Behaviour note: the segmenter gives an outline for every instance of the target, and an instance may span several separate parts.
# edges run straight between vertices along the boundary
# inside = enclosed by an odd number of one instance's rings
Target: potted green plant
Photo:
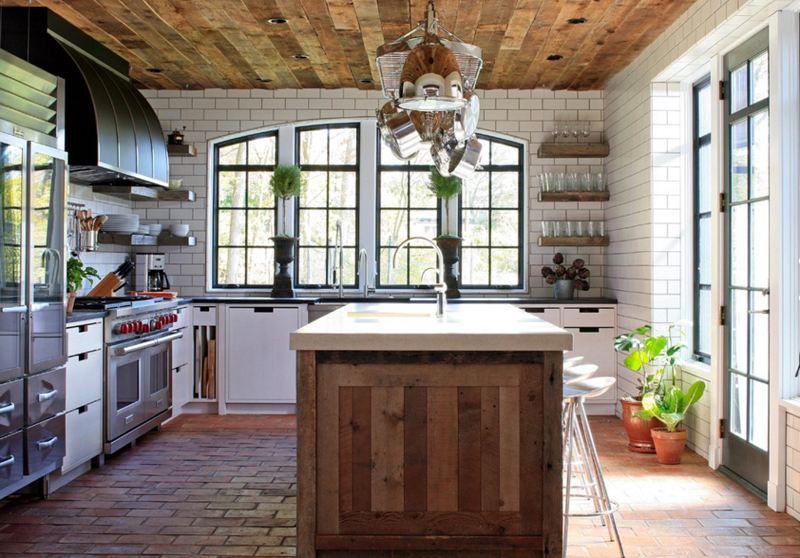
[[[288,201],[300,195],[303,185],[301,167],[294,165],[276,165],[269,183],[275,197],[281,201],[281,211],[282,215],[281,224],[277,234],[271,238],[275,247],[275,260],[278,265],[275,275],[271,297],[290,298],[294,296],[292,276],[289,272],[289,266],[294,260],[294,248],[298,239],[287,233],[286,220]]]
[[[651,432],[659,424],[652,414],[642,413],[642,397],[648,393],[664,394],[665,390],[665,382],[675,384],[674,370],[680,350],[686,345],[674,341],[675,331],[680,331],[676,325],[670,325],[668,336],[660,335],[653,335],[651,325],[645,325],[614,338],[614,351],[628,353],[623,362],[626,368],[638,373],[638,393],[634,395],[625,394],[620,400],[624,425],[629,440],[628,449],[633,452],[652,453],[656,451]]]
[[[677,426],[685,419],[688,409],[702,397],[705,389],[705,383],[701,380],[696,380],[688,389],[685,394],[676,384],[668,387],[663,395],[651,391],[645,394],[642,399],[643,410],[636,414],[645,415],[650,415],[664,424],[666,428],[653,428],[652,435],[654,440],[658,462],[664,464],[679,464],[685,447],[688,431]]]
[[[458,253],[462,239],[456,234],[452,234],[450,227],[450,218],[449,205],[450,201],[462,192],[462,180],[456,176],[443,176],[436,167],[431,167],[428,185],[429,190],[438,198],[443,200],[444,206],[443,233],[434,239],[442,252],[444,263],[444,278],[440,278],[447,286],[446,297],[451,298],[460,298],[460,292],[458,288],[458,276],[453,269],[460,259]]]
[[[544,278],[546,283],[554,286],[554,299],[572,299],[575,290],[581,290],[585,291],[589,289],[588,279],[591,274],[583,259],[575,259],[570,267],[566,267],[564,264],[565,259],[562,253],[558,252],[553,257],[554,268],[546,266],[541,269],[541,273]]]
[[[77,296],[77,291],[83,287],[84,281],[88,281],[90,286],[93,284],[93,278],[101,279],[96,269],[90,266],[85,267],[82,261],[76,257],[70,257],[67,263],[67,291],[68,295],[67,308],[68,313],[72,312],[76,296]]]

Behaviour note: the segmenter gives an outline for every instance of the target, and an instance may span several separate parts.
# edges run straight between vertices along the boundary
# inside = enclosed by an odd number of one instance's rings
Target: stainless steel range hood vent
[[[168,180],[168,158],[166,144],[160,122],[149,104],[128,79],[129,66],[124,60],[46,8],[2,7],[0,11],[0,47],[44,70],[64,78],[66,93],[65,134],[70,163],[70,180],[91,185],[137,185],[166,187]]]

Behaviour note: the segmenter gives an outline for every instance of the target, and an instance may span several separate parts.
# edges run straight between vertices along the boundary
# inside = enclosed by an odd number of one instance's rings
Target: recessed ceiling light
[[[281,17],[274,17],[276,18],[271,18],[267,20],[268,23],[276,25],[280,25],[288,23],[288,19]]]
[[[256,81],[263,83],[271,83],[273,80],[269,78],[256,78]]]
[[[359,83],[366,84],[370,84],[374,83],[374,80],[371,78],[363,78],[359,80]]]
[[[578,18],[571,18],[567,20],[568,25],[569,24],[574,24],[572,25],[586,23],[588,20],[586,18],[580,17]]]
[[[559,54],[552,54],[554,55],[550,55],[545,58],[549,61],[558,61],[563,59],[563,56]]]
[[[159,68],[147,68],[146,71],[152,73],[159,73],[163,72],[163,69]]]
[[[299,60],[304,60],[309,58],[309,56],[301,53],[299,54],[292,55],[292,58]]]

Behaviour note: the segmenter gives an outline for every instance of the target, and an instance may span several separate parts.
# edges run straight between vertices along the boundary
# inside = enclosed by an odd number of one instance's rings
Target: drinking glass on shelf
[[[600,237],[605,237],[604,221],[597,221],[595,225],[595,236]]]
[[[581,221],[578,221],[574,222],[574,236],[579,237],[584,237],[585,235],[585,222]]]
[[[587,173],[581,173],[580,178],[580,191],[587,192],[592,190],[592,178],[591,174]]]
[[[579,190],[579,182],[578,173],[572,172],[567,174],[567,181],[568,191],[574,192]]]
[[[595,173],[594,178],[594,190],[600,192],[606,191],[606,175],[602,172],[598,172],[600,173]]]
[[[587,223],[586,234],[587,237],[592,237],[596,236],[596,222],[594,221],[588,221]]]
[[[571,221],[564,221],[563,224],[564,225],[563,236],[567,237],[571,237],[574,236],[574,223]]]
[[[562,192],[566,191],[566,181],[564,173],[554,173],[555,185],[555,189],[554,191],[558,192]]]
[[[558,237],[562,236],[560,222],[558,221],[549,221],[549,229],[550,235],[554,237]]]

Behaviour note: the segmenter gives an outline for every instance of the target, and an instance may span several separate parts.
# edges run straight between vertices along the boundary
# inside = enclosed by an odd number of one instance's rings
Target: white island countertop
[[[490,304],[448,305],[445,316],[439,318],[435,317],[435,303],[359,303],[349,304],[293,332],[290,337],[290,349],[295,350],[320,351],[559,351],[572,349],[572,335],[564,330],[509,304]]]

